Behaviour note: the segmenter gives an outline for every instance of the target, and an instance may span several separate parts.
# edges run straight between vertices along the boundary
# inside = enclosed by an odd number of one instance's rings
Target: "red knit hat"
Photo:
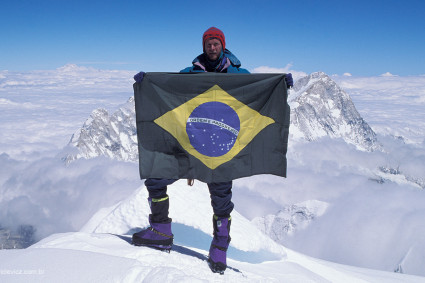
[[[202,41],[203,49],[205,48],[205,41],[210,38],[215,38],[219,39],[222,45],[224,52],[225,46],[225,38],[224,34],[220,29],[213,27],[210,28],[204,32]]]

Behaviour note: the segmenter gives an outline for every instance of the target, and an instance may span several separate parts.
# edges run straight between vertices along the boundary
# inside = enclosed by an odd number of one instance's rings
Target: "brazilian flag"
[[[286,177],[286,156],[288,139],[290,111],[287,101],[287,88],[283,74],[243,74],[201,73],[155,73],[146,73],[142,82],[134,84],[140,174],[141,178],[196,179],[207,183],[228,181],[243,177],[259,174],[271,174]]]

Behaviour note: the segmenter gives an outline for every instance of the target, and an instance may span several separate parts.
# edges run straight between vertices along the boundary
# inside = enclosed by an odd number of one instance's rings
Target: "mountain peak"
[[[341,138],[346,142],[354,145],[361,150],[372,151],[380,148],[375,133],[357,111],[349,95],[331,79],[328,75],[323,72],[316,72],[296,81],[288,99],[291,109],[291,126],[290,133],[295,138],[303,138],[309,141],[313,141],[325,136],[333,138]]]
[[[81,129],[74,133],[69,143],[71,149],[77,148],[77,154],[74,150],[70,150],[64,159],[67,163],[82,157],[86,159],[98,156],[106,156],[114,159],[128,161],[138,161],[137,132],[136,128],[134,98],[130,97],[126,104],[123,105],[110,116],[107,110],[101,108],[93,110],[90,117],[86,120]]]

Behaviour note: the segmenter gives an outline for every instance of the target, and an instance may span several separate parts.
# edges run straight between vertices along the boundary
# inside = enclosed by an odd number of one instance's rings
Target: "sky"
[[[349,73],[355,76],[377,76],[387,73],[402,76],[425,75],[425,16],[425,2],[421,0],[407,0],[402,2],[393,0],[327,1],[304,0],[298,1],[260,0],[216,2],[206,1],[128,1],[106,1],[27,0],[17,1],[7,0],[2,2],[0,13],[0,70],[19,71],[56,69],[67,64],[113,70],[178,71],[190,65],[191,61],[202,52],[201,38],[204,31],[212,25],[222,29],[226,37],[226,46],[242,61],[242,66],[251,71],[260,67],[297,70],[308,73],[322,71],[331,75]]]

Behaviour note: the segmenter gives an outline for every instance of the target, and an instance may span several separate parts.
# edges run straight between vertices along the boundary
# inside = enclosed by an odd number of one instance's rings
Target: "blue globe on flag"
[[[189,138],[191,145],[201,154],[211,157],[216,157],[224,155],[232,149],[238,136],[240,129],[240,120],[236,112],[231,107],[224,103],[220,102],[206,102],[195,108],[188,118],[186,125],[186,132]]]

